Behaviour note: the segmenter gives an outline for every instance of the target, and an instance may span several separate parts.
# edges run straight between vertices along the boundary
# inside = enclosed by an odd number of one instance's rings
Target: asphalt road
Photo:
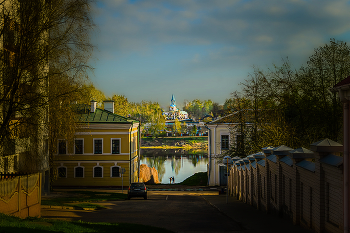
[[[131,200],[100,203],[98,204],[106,205],[108,209],[93,211],[70,210],[54,209],[42,209],[42,217],[47,218],[52,218],[64,220],[80,220],[94,222],[118,222],[135,223],[154,226],[168,229],[177,232],[236,232],[245,231],[241,226],[232,219],[226,215],[222,214],[218,209],[213,206],[201,196],[195,195],[169,195],[166,193],[161,194],[158,192],[149,192],[147,201],[142,198],[132,198]]]

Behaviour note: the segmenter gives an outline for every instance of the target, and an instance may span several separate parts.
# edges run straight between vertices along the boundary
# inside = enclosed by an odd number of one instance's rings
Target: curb
[[[41,208],[56,209],[62,209],[77,210],[84,210],[89,211],[96,210],[99,208],[89,208],[85,207],[85,208],[80,207],[68,206],[55,206],[45,205],[41,205]]]

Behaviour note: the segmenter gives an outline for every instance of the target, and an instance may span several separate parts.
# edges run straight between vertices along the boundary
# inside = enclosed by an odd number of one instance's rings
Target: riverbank
[[[144,149],[183,149],[188,150],[199,149],[206,150],[208,147],[208,137],[206,136],[187,136],[183,137],[161,137],[157,138],[143,137],[141,140],[141,148]]]

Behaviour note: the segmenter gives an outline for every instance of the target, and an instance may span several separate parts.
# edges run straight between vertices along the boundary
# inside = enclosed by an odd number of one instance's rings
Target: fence
[[[41,217],[41,182],[42,177],[40,172],[35,174],[0,174],[0,212],[3,213],[23,218],[30,217]]]
[[[231,168],[228,183],[228,188],[231,195],[235,196],[240,200],[266,212],[279,214],[280,216],[292,219],[293,223],[310,229],[315,232],[333,232],[335,233],[343,231],[343,213],[342,194],[343,182],[342,165],[343,159],[338,152],[342,151],[342,145],[327,139],[329,142],[326,147],[324,141],[312,144],[311,147],[312,151],[304,148],[300,148],[296,150],[282,146],[275,148],[264,148],[263,152],[251,155],[243,159],[237,160]]]

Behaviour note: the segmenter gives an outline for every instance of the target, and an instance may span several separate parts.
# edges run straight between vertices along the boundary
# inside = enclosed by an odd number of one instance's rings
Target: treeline
[[[327,138],[335,141],[342,142],[342,106],[337,93],[330,91],[332,87],[350,74],[350,47],[344,42],[331,39],[329,43],[316,49],[305,64],[298,69],[292,69],[288,59],[284,60],[281,66],[274,65],[265,71],[256,67],[245,82],[241,83],[243,88],[241,93],[237,92],[232,93],[232,98],[226,100],[225,106],[238,117],[239,125],[232,129],[238,131],[239,136],[232,143],[234,144],[230,153],[241,156],[260,151],[262,147],[284,145],[294,148],[303,147],[308,148],[311,143]],[[252,123],[247,126],[246,122]]]
[[[195,120],[204,119],[202,120],[206,121],[205,117],[207,116],[216,117],[225,115],[224,106],[209,99],[204,101],[197,99],[195,99],[191,101],[185,100],[184,102],[184,106],[183,110],[187,112],[189,115],[189,117]]]

